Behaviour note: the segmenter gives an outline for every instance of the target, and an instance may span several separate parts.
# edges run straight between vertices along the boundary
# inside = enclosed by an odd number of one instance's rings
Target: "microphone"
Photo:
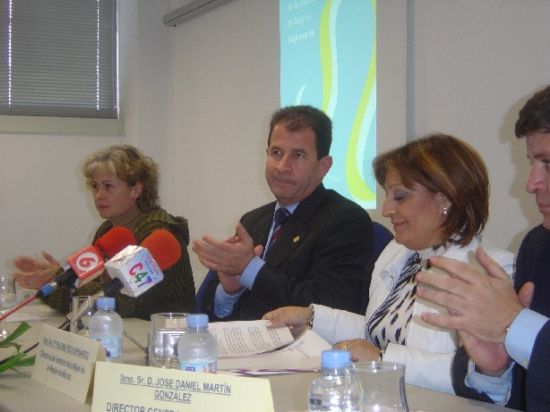
[[[79,287],[94,279],[101,274],[104,268],[105,261],[104,257],[111,257],[128,245],[137,243],[133,234],[128,228],[116,225],[95,241],[95,244],[83,248],[72,255],[67,260],[67,265],[62,273],[58,275],[51,281],[42,286],[36,293],[35,297],[46,297],[59,287],[71,285],[76,281]]]
[[[162,272],[177,263],[181,257],[182,251],[179,242],[171,232],[166,229],[157,229],[143,240],[140,246],[128,246],[106,262],[105,267],[112,280],[104,286],[105,296],[113,296],[120,292],[134,298],[139,296],[163,280],[164,276]]]
[[[142,241],[141,246],[128,246],[111,258],[105,265],[107,272],[113,279],[103,286],[103,291],[96,293],[93,297],[99,297],[103,296],[114,297],[120,292],[134,298],[139,296],[164,279],[162,271],[169,268],[178,262],[182,254],[181,246],[173,234],[166,229],[158,229],[153,232]],[[79,319],[90,307],[85,305],[71,319]]]
[[[140,245],[148,250],[152,255],[157,263],[163,271],[175,265],[180,259],[182,255],[181,247],[179,242],[173,234],[168,229],[157,229],[143,240]]]
[[[130,244],[131,245],[136,244],[137,242],[131,230],[123,226],[115,226],[95,241],[95,246],[99,248],[104,256],[110,258]]]

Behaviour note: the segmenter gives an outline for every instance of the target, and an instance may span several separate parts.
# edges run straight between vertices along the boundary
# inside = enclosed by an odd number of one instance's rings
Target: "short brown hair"
[[[463,246],[469,243],[476,234],[482,231],[488,218],[489,189],[489,180],[486,166],[479,154],[469,145],[455,137],[443,134],[431,134],[433,135],[417,139],[403,146],[377,156],[373,162],[374,173],[379,184],[383,185],[387,173],[390,168],[396,171],[407,188],[411,189],[415,183],[420,184],[433,193],[443,193],[452,204],[443,227],[444,243],[455,243]]]
[[[305,105],[299,106],[288,106],[278,110],[273,114],[270,122],[270,126],[268,138],[268,145],[269,147],[272,131],[277,124],[282,123],[288,131],[296,131],[308,128],[312,129],[315,135],[315,142],[317,154],[317,160],[329,155],[332,139],[332,123],[329,117],[322,111],[314,107]]]
[[[146,212],[158,208],[158,166],[150,157],[143,155],[136,147],[129,145],[114,145],[97,151],[86,158],[82,169],[88,187],[92,187],[94,174],[98,170],[104,170],[113,174],[131,187],[139,182],[143,185],[143,189],[136,202],[136,204],[140,210]]]
[[[519,138],[524,137],[534,132],[541,132],[546,133],[550,132],[550,86],[547,87],[534,94],[525,104],[519,113],[519,117],[515,125],[515,135]]]

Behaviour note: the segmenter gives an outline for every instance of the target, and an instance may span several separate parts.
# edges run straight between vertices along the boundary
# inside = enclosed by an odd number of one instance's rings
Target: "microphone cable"
[[[5,319],[10,315],[24,306],[25,306],[30,303],[36,299],[36,295],[33,295],[28,298],[24,300],[6,312],[0,317],[0,321],[4,320]]]

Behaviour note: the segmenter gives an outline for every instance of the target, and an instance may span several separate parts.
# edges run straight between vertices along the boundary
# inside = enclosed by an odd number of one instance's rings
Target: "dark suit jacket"
[[[359,206],[332,190],[326,190],[321,184],[310,196],[302,201],[284,225],[280,237],[269,249],[265,259],[266,263],[259,272],[252,289],[244,292],[234,307],[232,314],[222,320],[248,320],[259,319],[265,313],[276,308],[287,305],[307,306],[313,302],[350,311],[359,312],[361,308],[363,285],[365,281],[369,283],[374,262],[369,253],[373,243],[372,222],[367,212]],[[269,232],[276,203],[272,202],[247,213],[242,217],[241,221],[256,244],[265,245]],[[213,302],[215,290],[218,283],[217,277],[208,287],[205,295],[204,306],[211,319],[217,319],[213,312]]]
[[[548,321],[538,335],[531,356],[527,373],[526,385],[527,401],[527,409],[530,411],[550,411],[550,321]]]
[[[532,411],[550,411],[550,322],[547,322],[537,337],[527,370],[516,364],[513,371],[513,382],[510,400],[506,406],[516,409]],[[523,240],[516,261],[516,271],[514,284],[517,291],[527,282],[531,280],[535,285],[535,290],[531,308],[542,315],[550,317],[550,301],[548,297],[550,293],[550,231],[539,225],[530,231]],[[453,385],[455,392],[459,395],[481,400],[490,401],[489,397],[482,393],[481,394],[465,386],[464,379],[466,374],[468,358],[462,349],[455,356],[453,363]]]

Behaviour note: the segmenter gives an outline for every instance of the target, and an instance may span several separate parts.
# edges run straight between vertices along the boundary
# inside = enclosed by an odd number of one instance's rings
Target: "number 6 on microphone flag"
[[[88,246],[74,254],[67,259],[67,262],[74,271],[79,280],[80,284],[85,284],[87,279],[93,279],[96,273],[103,271],[105,261],[99,249],[94,246]]]

